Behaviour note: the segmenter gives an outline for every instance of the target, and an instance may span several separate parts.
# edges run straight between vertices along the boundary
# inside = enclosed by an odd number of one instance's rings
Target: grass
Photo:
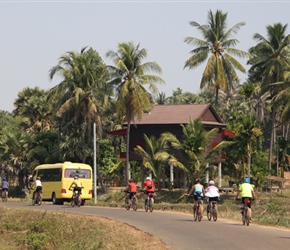
[[[162,250],[166,248],[164,244],[157,238],[144,232],[138,230],[128,225],[107,219],[90,216],[82,216],[64,213],[62,214],[57,213],[14,209],[9,209],[4,207],[0,207],[0,235],[1,249],[5,250],[20,249],[38,250],[55,249],[63,250],[80,249],[84,249],[88,250],[93,249],[138,249],[142,250],[147,248],[144,242],[151,242],[154,249]],[[141,241],[135,239],[143,239]]]

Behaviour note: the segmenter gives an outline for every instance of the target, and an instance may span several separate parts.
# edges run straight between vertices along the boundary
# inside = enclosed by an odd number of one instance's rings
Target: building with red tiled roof
[[[181,139],[182,131],[180,124],[184,124],[185,125],[189,123],[190,119],[194,120],[201,119],[205,129],[209,131],[214,128],[220,129],[212,143],[213,146],[217,145],[221,141],[225,131],[226,125],[221,119],[214,109],[211,104],[178,104],[176,105],[157,105],[153,107],[151,111],[142,115],[141,119],[132,121],[130,132],[130,160],[138,160],[138,156],[134,155],[134,149],[137,145],[145,147],[144,133],[149,137],[152,135],[158,139],[163,132],[169,132],[176,135],[177,139]],[[108,134],[122,135],[126,135],[126,129],[113,131]],[[124,159],[125,153],[121,153],[121,158]]]

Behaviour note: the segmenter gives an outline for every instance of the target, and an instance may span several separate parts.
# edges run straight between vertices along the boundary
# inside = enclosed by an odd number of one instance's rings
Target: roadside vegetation
[[[89,250],[104,249],[108,250],[111,249],[137,249],[144,250],[149,247],[143,242],[150,242],[150,246],[154,249],[161,250],[166,250],[165,244],[155,237],[125,224],[116,221],[90,216],[83,216],[65,213],[56,213],[44,211],[31,211],[27,209],[10,209],[0,206],[0,241],[2,250],[13,250],[17,249],[38,250],[54,249],[57,250],[83,249]]]

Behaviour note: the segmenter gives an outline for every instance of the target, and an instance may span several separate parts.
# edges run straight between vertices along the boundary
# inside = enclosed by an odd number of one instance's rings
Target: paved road
[[[213,249],[218,250],[243,250],[248,249],[259,250],[288,249],[290,242],[290,230],[277,229],[259,226],[252,224],[248,227],[238,222],[234,221],[218,219],[218,222],[209,221],[204,217],[201,222],[194,222],[191,215],[187,214],[156,211],[152,213],[139,210],[135,212],[131,210],[129,211],[119,208],[109,208],[84,206],[79,208],[77,207],[71,208],[68,203],[61,205],[44,204],[40,206],[33,206],[27,203],[7,202],[9,203],[0,203],[1,207],[4,205],[9,207],[42,210],[47,210],[71,213],[77,213],[102,217],[120,221],[134,226],[139,229],[150,233],[160,238],[167,245],[169,250],[192,250],[196,249],[205,250]]]

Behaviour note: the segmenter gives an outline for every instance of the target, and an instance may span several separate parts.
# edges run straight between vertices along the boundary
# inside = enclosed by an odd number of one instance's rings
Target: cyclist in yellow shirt
[[[69,188],[70,190],[73,186],[73,191],[74,193],[79,192],[77,193],[81,194],[82,183],[80,181],[77,175],[75,175],[74,178],[74,180],[71,184]]]
[[[250,219],[252,214],[251,207],[251,203],[254,198],[255,200],[255,193],[253,187],[250,183],[250,178],[246,177],[244,179],[244,183],[242,183],[239,187],[236,197],[236,201],[241,193],[242,203],[243,205],[245,200],[246,199],[250,200],[250,203],[248,204],[249,208],[249,213]]]

